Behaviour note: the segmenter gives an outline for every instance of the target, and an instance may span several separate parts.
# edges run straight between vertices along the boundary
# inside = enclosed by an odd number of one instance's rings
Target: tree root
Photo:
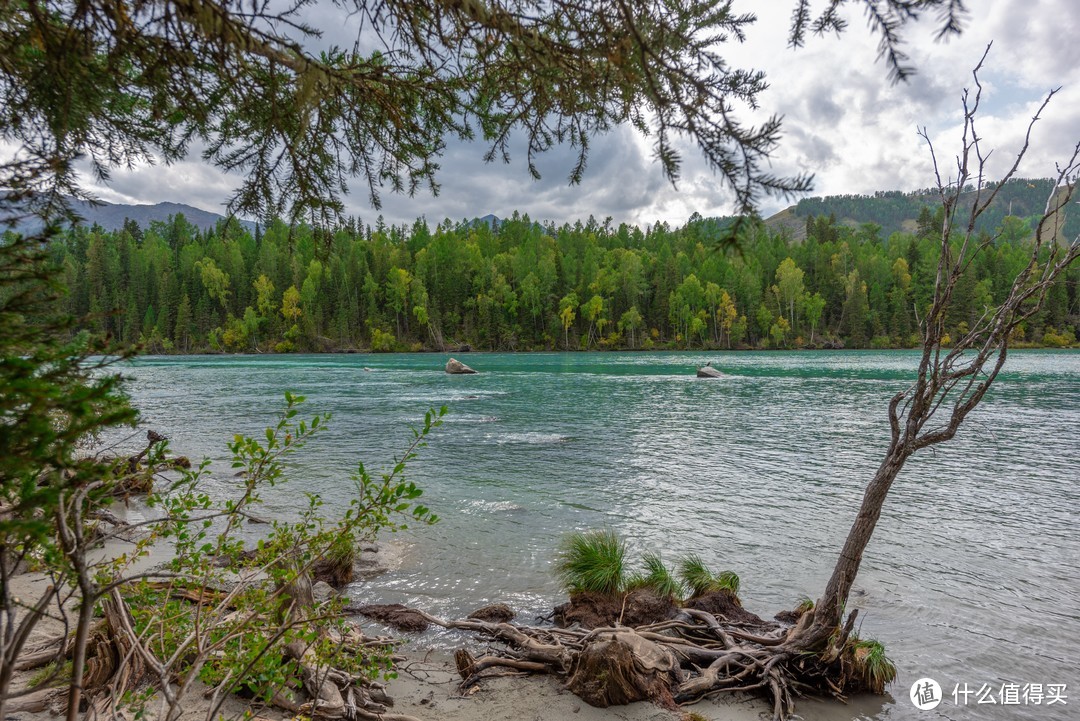
[[[806,639],[813,636],[814,612],[807,612],[794,627],[782,627],[770,622],[752,623],[693,608],[681,608],[670,618],[632,628],[618,624],[598,628],[531,626],[475,619],[443,620],[419,610],[403,609],[428,624],[477,634],[501,646],[478,658],[463,649],[454,654],[463,693],[495,674],[548,673],[563,680],[568,689],[593,706],[604,707],[646,700],[671,708],[728,693],[748,693],[767,699],[774,719],[781,721],[793,714],[797,695],[813,694],[840,698],[860,690],[883,691],[882,675],[869,672],[867,644],[853,634],[855,613],[832,635],[830,644],[816,650],[806,648]],[[140,687],[156,686],[166,695],[183,673],[153,656],[159,644],[153,636],[136,637],[131,614],[117,588],[101,601],[104,618],[91,633],[82,682],[88,717],[113,718],[124,698]],[[319,721],[369,719],[385,721],[417,721],[410,716],[390,712],[393,703],[381,685],[321,662],[308,641],[295,641],[276,650],[294,669],[292,685],[276,691],[269,703],[292,713]],[[365,636],[357,625],[327,631],[319,638],[348,654],[361,654],[375,646],[387,647],[392,639]],[[192,590],[157,584],[173,598],[201,606],[213,600],[227,610],[227,600],[215,589]],[[66,638],[57,638],[32,652],[33,665],[62,657],[68,651]],[[57,703],[52,694],[28,695],[22,702],[28,711]],[[238,686],[231,672],[212,693],[216,699]]]
[[[295,642],[285,647],[285,655],[298,663],[302,682],[302,694],[308,698],[302,701],[280,692],[271,699],[272,704],[292,713],[314,719],[374,719],[384,721],[420,721],[409,715],[391,713],[387,710],[394,705],[393,699],[388,696],[381,684],[362,680],[336,669],[316,665],[311,652]]]
[[[723,693],[748,693],[768,699],[775,720],[787,719],[795,710],[794,697],[809,694],[843,698],[849,693],[868,689],[858,674],[852,672],[855,654],[849,635],[854,619],[850,617],[833,644],[818,653],[803,653],[797,642],[801,626],[783,628],[764,622],[757,629],[746,623],[732,623],[716,615],[695,609],[681,609],[675,618],[631,629],[619,626],[593,629],[528,626],[470,620],[446,621],[417,610],[432,625],[472,632],[501,643],[505,648],[477,659],[463,649],[455,654],[463,692],[491,675],[483,673],[493,668],[555,675],[566,682],[567,688],[592,705],[603,707],[648,699],[669,707],[692,703]]]

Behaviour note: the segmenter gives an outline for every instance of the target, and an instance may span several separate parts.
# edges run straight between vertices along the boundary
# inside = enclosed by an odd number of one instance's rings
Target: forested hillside
[[[739,250],[721,250],[722,222],[695,217],[684,228],[611,226],[592,222],[547,228],[520,216],[498,224],[445,222],[432,229],[420,220],[411,227],[368,226],[356,220],[332,231],[274,223],[253,233],[231,220],[203,233],[180,216],[142,228],[131,222],[115,233],[81,227],[67,232],[51,248],[69,289],[67,309],[127,342],[142,342],[148,352],[233,352],[445,349],[467,344],[478,350],[645,348],[907,347],[916,344],[917,313],[926,307],[935,276],[939,220],[925,208],[913,232],[883,236],[878,223],[853,228],[833,223],[825,214],[806,221],[807,240],[792,244],[785,233],[759,228],[742,239]],[[952,332],[963,332],[988,304],[997,303],[1026,259],[1027,219],[1010,215],[1002,220],[1007,232],[971,266],[959,285],[949,320]],[[1077,267],[1053,291],[1044,311],[1027,325],[1022,341],[1053,345],[1074,344],[1080,316]]]
[[[857,226],[865,223],[879,226],[879,231],[885,238],[895,232],[912,230],[918,217],[926,210],[932,211],[941,205],[937,190],[925,189],[907,193],[899,191],[883,191],[870,195],[847,195],[805,198],[795,205],[793,215],[802,220],[824,215],[831,216],[837,223]],[[1054,186],[1051,179],[1025,179],[1017,178],[1003,184],[989,209],[980,218],[975,227],[981,232],[992,233],[1006,223],[1006,218],[1011,216],[1006,230],[1020,235],[1027,230],[1020,225],[1024,220],[1029,224],[1037,223],[1045,208],[1046,199]],[[1074,213],[1065,219],[1061,235],[1071,239],[1080,234],[1080,213]],[[996,187],[994,183],[984,185],[984,192]]]

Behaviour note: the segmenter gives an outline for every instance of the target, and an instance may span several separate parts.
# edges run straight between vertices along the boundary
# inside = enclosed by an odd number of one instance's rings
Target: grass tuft
[[[693,596],[700,596],[707,593],[712,580],[712,574],[698,555],[690,554],[680,559],[678,563],[678,574],[690,589]]]
[[[684,589],[682,584],[679,580],[664,564],[660,555],[655,553],[646,553],[642,558],[645,569],[645,573],[636,576],[632,586],[650,588],[659,596],[664,598],[675,599],[681,598]]]
[[[572,532],[564,539],[556,561],[555,572],[566,590],[570,593],[590,592],[613,595],[623,590],[626,584],[624,566],[626,551],[625,544],[613,531]]]
[[[886,685],[895,680],[897,673],[895,665],[887,656],[884,645],[876,640],[856,640],[853,645],[855,665],[868,689],[877,694],[883,694]]]
[[[720,573],[715,579],[716,584],[714,590],[727,590],[737,596],[739,592],[741,583],[739,576],[733,571],[727,570]]]
[[[28,688],[37,688],[47,683],[51,686],[56,686],[69,683],[71,676],[72,664],[70,660],[66,660],[58,670],[56,661],[51,662],[44,666],[31,676],[27,683]]]
[[[690,554],[679,560],[679,575],[690,589],[694,597],[700,596],[710,593],[725,590],[737,595],[740,587],[740,580],[737,574],[731,571],[724,571],[719,574],[713,574],[698,555]]]

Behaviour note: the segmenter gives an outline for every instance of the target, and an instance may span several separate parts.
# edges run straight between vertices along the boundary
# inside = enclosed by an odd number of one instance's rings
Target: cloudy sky
[[[966,3],[976,10],[967,16],[963,34],[944,43],[934,41],[936,27],[931,16],[906,30],[906,50],[919,72],[906,83],[890,85],[885,64],[876,61],[877,36],[870,36],[861,12],[852,8],[849,29],[842,37],[810,38],[806,47],[795,51],[786,47],[786,35],[794,0],[735,1],[735,10],[759,15],[744,44],[725,46],[724,53],[733,66],[765,70],[771,86],[759,99],[763,112],[784,115],[783,139],[773,158],[773,170],[784,175],[804,171],[816,174],[813,196],[922,188],[934,182],[928,152],[916,130],[925,125],[943,163],[955,157],[961,120],[960,99],[963,89],[972,86],[971,71],[989,41],[994,45],[981,74],[984,90],[980,129],[987,146],[995,149],[991,171],[997,173],[1020,145],[1029,120],[1049,89],[1062,87],[1040,122],[1021,174],[1047,178],[1080,138],[1080,19],[1075,0],[982,0]],[[539,220],[560,223],[594,216],[643,225],[662,220],[679,226],[695,211],[705,216],[731,214],[733,198],[690,146],[684,154],[683,175],[676,188],[663,178],[646,141],[627,128],[620,128],[594,141],[587,172],[580,186],[568,186],[566,179],[574,158],[571,148],[552,150],[541,162],[542,180],[532,181],[520,151],[509,164],[482,162],[483,144],[450,143],[442,164],[440,196],[423,193],[413,197],[384,193],[382,213],[387,222],[401,223],[423,216],[432,222],[493,214],[505,217],[517,210]],[[181,202],[219,212],[238,181],[194,159],[166,167],[147,167],[115,172],[109,186],[90,186],[103,201],[131,203]],[[377,214],[367,202],[363,186],[347,198],[348,211],[371,222]],[[334,21],[324,41],[348,43],[356,28]],[[761,210],[767,216],[789,203],[769,199]],[[317,8],[310,17],[316,26],[325,19]]]

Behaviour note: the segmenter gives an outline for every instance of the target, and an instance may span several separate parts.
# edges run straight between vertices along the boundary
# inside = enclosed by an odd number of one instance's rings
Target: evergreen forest
[[[432,228],[422,219],[409,226],[368,225],[352,217],[333,230],[276,221],[251,229],[231,218],[203,232],[178,215],[143,228],[131,220],[115,232],[80,225],[55,238],[50,249],[68,290],[65,310],[124,343],[139,343],[149,353],[383,351],[447,350],[468,346],[476,350],[826,348],[900,348],[916,346],[919,315],[928,305],[938,262],[941,210],[922,203],[907,209],[918,218],[886,236],[881,223],[851,220],[865,209],[858,205],[838,222],[839,198],[807,201],[807,208],[832,211],[801,217],[806,239],[795,240],[789,227],[760,224],[741,232],[733,248],[729,242],[732,220],[694,217],[680,229],[660,223],[644,229],[594,220],[548,227],[517,214],[505,221],[443,222]],[[1028,256],[1033,226],[1027,216],[1001,215],[999,226],[983,230],[990,246],[968,266],[956,290],[948,321],[949,333],[962,335],[987,307],[998,303]],[[1080,323],[1080,268],[1072,267],[1053,287],[1044,309],[1024,326],[1014,343],[1057,347],[1075,345]],[[863,197],[864,203],[897,202],[894,197]]]

